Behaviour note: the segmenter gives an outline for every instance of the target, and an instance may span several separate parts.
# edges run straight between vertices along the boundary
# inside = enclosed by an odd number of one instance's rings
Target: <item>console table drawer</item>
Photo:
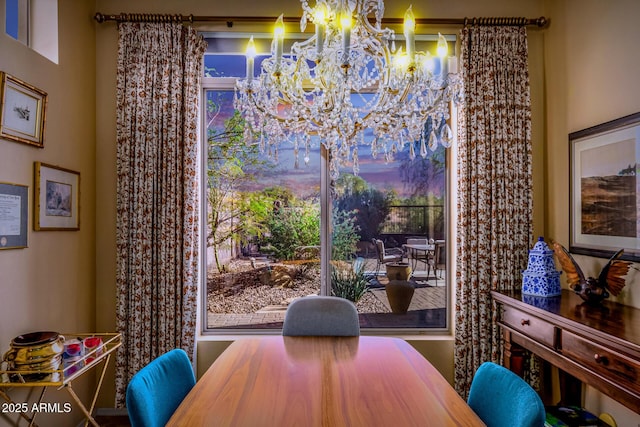
[[[524,298],[520,291],[491,291],[492,297],[502,309],[500,325],[504,327],[505,364],[519,363],[520,357],[514,357],[519,345],[538,355],[568,375],[563,375],[568,386],[561,390],[561,400],[573,404],[581,404],[580,393],[575,392],[576,381],[580,380],[636,412],[640,406],[640,309],[605,300],[598,306],[586,306],[580,296],[569,290],[563,289],[560,297],[542,298]]]
[[[554,325],[548,322],[530,314],[513,308],[508,306],[504,306],[503,317],[503,322],[512,329],[520,332],[532,338],[538,342],[552,348],[556,348],[555,338],[556,334]]]
[[[625,356],[603,347],[584,338],[566,331],[562,331],[561,346],[561,350],[562,354],[584,365],[586,369],[590,369],[603,375],[630,388],[640,392],[640,361],[631,359]]]

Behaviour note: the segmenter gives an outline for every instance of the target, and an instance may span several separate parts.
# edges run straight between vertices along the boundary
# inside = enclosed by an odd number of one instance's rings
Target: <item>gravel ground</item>
[[[228,267],[229,273],[221,274],[209,274],[208,281],[208,312],[219,314],[243,314],[252,313],[271,305],[285,305],[296,297],[318,294],[320,286],[319,266],[312,266],[284,267],[293,278],[293,282],[287,282],[285,286],[276,286],[265,282],[264,275],[268,268],[264,266],[257,265],[254,269],[248,261],[234,261]],[[372,293],[367,292],[360,301],[356,304],[360,313],[378,313],[390,311]]]

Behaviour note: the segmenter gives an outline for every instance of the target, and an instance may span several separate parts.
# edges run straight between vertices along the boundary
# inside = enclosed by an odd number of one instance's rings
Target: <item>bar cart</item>
[[[84,342],[88,338],[96,340],[99,344],[59,369],[27,370],[9,370],[3,365],[4,370],[0,370],[0,395],[8,404],[23,405],[18,412],[20,416],[28,421],[30,426],[37,426],[35,421],[38,411],[29,410],[29,408],[38,408],[43,402],[46,392],[50,388],[65,389],[85,416],[85,425],[99,426],[92,414],[101,388],[106,371],[114,351],[122,345],[121,334],[117,333],[82,333],[78,334],[62,334],[67,338],[72,337]],[[100,365],[102,366],[97,384],[89,408],[85,405],[75,392],[72,386],[73,381]],[[26,404],[14,403],[9,394],[11,389],[23,387],[42,388],[37,401],[32,404]]]

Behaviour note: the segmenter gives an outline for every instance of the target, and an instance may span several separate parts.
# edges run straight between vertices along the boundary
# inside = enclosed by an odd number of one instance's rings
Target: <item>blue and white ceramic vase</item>
[[[539,237],[539,240],[529,252],[529,256],[527,269],[523,271],[523,281],[522,294],[546,297],[558,296],[561,292],[560,282],[559,278],[561,271],[555,270],[554,253],[544,241],[543,237]]]

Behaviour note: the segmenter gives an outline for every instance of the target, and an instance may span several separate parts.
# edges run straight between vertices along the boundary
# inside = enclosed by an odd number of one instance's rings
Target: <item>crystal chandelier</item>
[[[448,56],[447,40],[439,34],[436,54],[415,51],[415,18],[410,5],[404,16],[404,46],[396,50],[394,30],[381,27],[384,10],[383,0],[332,0],[318,1],[313,8],[306,0],[301,0],[303,11],[300,24],[303,33],[309,20],[315,25],[315,34],[306,40],[293,43],[289,56],[283,52],[284,26],[282,14],[276,22],[270,57],[263,60],[258,78],[254,76],[255,45],[252,36],[247,49],[247,78],[236,83],[235,106],[245,119],[245,140],[259,140],[261,150],[266,150],[277,158],[278,145],[285,141],[292,141],[297,165],[298,151],[303,146],[306,152],[304,160],[308,162],[310,137],[316,135],[328,151],[332,178],[336,178],[341,165],[352,162],[354,174],[358,173],[358,145],[369,145],[373,157],[382,152],[389,161],[395,152],[409,145],[409,158],[415,158],[417,148],[423,157],[427,155],[427,147],[434,151],[440,145],[447,147],[451,145],[452,133],[448,123],[450,103],[461,99],[461,85],[457,73],[456,56]]]

